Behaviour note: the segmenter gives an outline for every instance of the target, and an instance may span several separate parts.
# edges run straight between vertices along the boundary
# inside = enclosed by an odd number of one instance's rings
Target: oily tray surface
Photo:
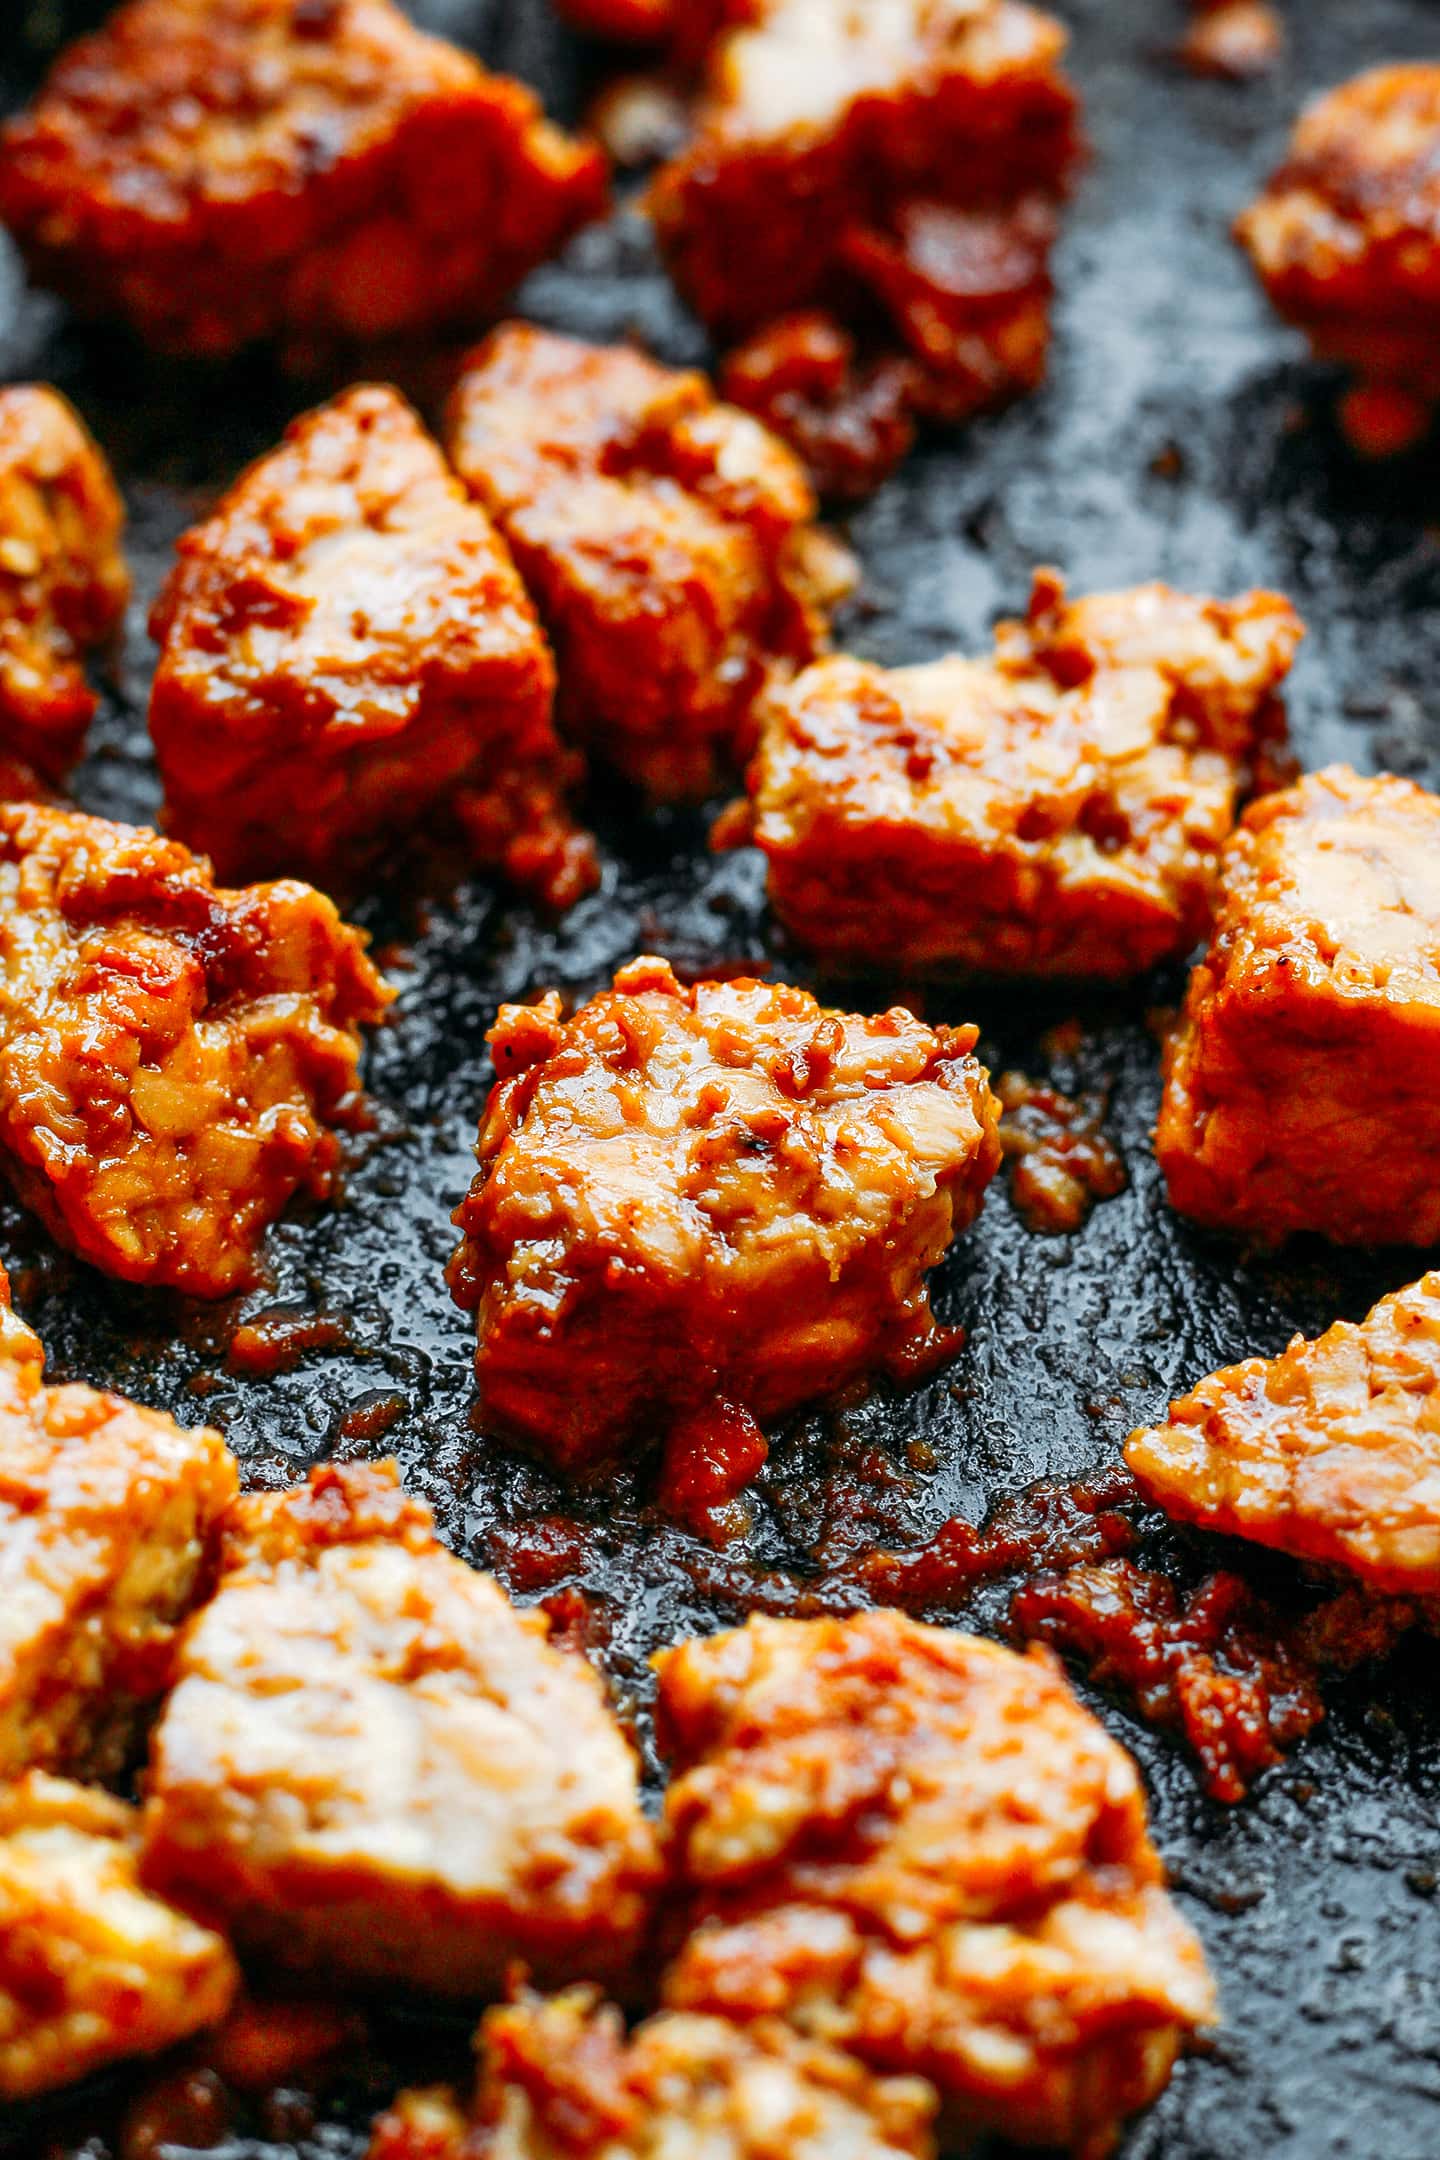
[[[648,817],[618,789],[591,800],[606,878],[558,927],[477,883],[420,914],[375,897],[360,907],[401,994],[369,1057],[376,1125],[355,1145],[343,1205],[273,1234],[268,1284],[226,1307],[201,1309],[112,1285],[60,1255],[6,1203],[0,1251],[58,1378],[84,1378],[221,1427],[252,1485],[279,1488],[324,1458],[394,1455],[454,1547],[526,1596],[558,1597],[645,1735],[651,1651],[744,1614],[857,1603],[856,1557],[920,1544],[952,1516],[974,1523],[1041,1478],[1068,1482],[1114,1464],[1125,1436],[1211,1368],[1352,1316],[1421,1271],[1413,1254],[1242,1256],[1168,1213],[1148,1144],[1159,1089],[1155,1013],[1179,994],[1173,977],[1112,998],[990,989],[925,992],[927,1018],[979,1022],[990,1064],[1109,1095],[1104,1124],[1129,1180],[1074,1236],[1037,1235],[1014,1210],[1005,1179],[937,1279],[936,1309],[966,1343],[930,1381],[790,1422],[775,1438],[743,1535],[720,1547],[657,1516],[647,1470],[578,1498],[474,1428],[470,1330],[442,1281],[489,1071],[483,1037],[500,1002],[551,985],[584,996],[639,950],[665,954],[683,974],[764,969],[819,987],[768,925],[757,856],[709,854],[703,816]],[[1289,8],[1287,60],[1266,81],[1239,88],[1190,80],[1164,57],[1182,10],[1138,0],[1062,0],[1095,153],[1058,258],[1057,349],[1048,389],[1001,418],[928,443],[847,527],[865,574],[838,641],[887,665],[987,647],[994,617],[1023,608],[1033,566],[1054,563],[1080,592],[1161,577],[1198,592],[1278,587],[1310,626],[1289,699],[1295,748],[1307,767],[1337,757],[1440,784],[1440,712],[1429,708],[1440,617],[1434,451],[1385,469],[1357,465],[1332,423],[1333,385],[1268,313],[1226,228],[1276,157],[1299,101],[1373,61],[1434,55],[1437,14],[1424,0]],[[1089,1698],[1146,1769],[1158,1843],[1220,1981],[1225,2026],[1128,2138],[1127,2155],[1204,2160],[1239,2154],[1428,2160],[1440,2149],[1440,1718],[1429,1641],[1328,1692],[1329,1719],[1233,1808],[1204,1798],[1192,1757],[1105,1697]],[[136,590],[123,664],[75,787],[85,808],[145,820],[159,799],[143,729],[151,650],[142,625],[177,535],[307,399],[256,362],[221,377],[187,378],[30,294],[10,254],[0,259],[0,373],[55,381],[79,404],[126,486]],[[704,357],[636,218],[622,215],[530,281],[518,311],[590,337],[637,333],[670,361]],[[415,0],[414,16],[537,85],[560,118],[577,117],[598,61],[534,0]],[[230,2142],[228,2160],[361,2152],[342,2094],[334,2123]],[[105,2153],[103,2095],[67,2118],[30,2116],[13,2129],[12,2150]],[[1284,1600],[1298,1593],[1293,1570],[1166,1539],[1153,1547],[1186,1580],[1221,1559]],[[0,99],[14,104],[39,65],[36,45],[14,27],[0,34]],[[1004,1631],[1010,1581],[947,1599],[942,1615]],[[914,987],[883,978],[853,995],[877,1009]]]

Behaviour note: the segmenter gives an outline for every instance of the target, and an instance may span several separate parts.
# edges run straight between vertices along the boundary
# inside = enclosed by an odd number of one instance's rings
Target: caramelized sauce
[[[659,1502],[663,1512],[712,1542],[722,1543],[745,1527],[737,1496],[757,1476],[767,1457],[769,1447],[756,1421],[743,1407],[720,1401],[691,1415],[673,1429],[666,1446],[660,1478]]]
[[[1419,1615],[1412,1602],[1371,1598],[1355,1590],[1340,1591],[1301,1620],[1289,1619],[1233,1572],[1214,1572],[1187,1594],[1170,1578],[1122,1556],[1078,1565],[1022,1585],[1011,1604],[1012,1620],[1022,1636],[1044,1640],[1085,1662],[1093,1680],[1125,1690],[1148,1721],[1178,1730],[1198,1759],[1205,1790],[1219,1801],[1238,1802],[1257,1777],[1320,1723],[1326,1713],[1319,1689],[1322,1672],[1349,1670],[1386,1652]]]
[[[1104,1094],[1089,1091],[1073,1098],[1020,1072],[1003,1072],[995,1085],[1004,1112],[999,1127],[1003,1151],[1011,1166],[1010,1183],[1012,1201],[1028,1228],[1043,1234],[1067,1234],[1080,1230],[1097,1202],[1115,1197],[1126,1189],[1128,1178],[1122,1159],[1102,1129],[1106,1105]]]
[[[236,1328],[229,1345],[226,1364],[231,1372],[248,1377],[271,1377],[293,1370],[309,1351],[338,1352],[350,1347],[349,1325],[344,1318],[332,1315],[296,1313],[281,1306],[263,1311]]]
[[[914,441],[914,369],[895,355],[864,358],[856,341],[840,323],[818,311],[781,317],[727,356],[720,383],[726,398],[752,412],[793,447],[810,472],[820,495],[835,502],[857,502],[871,494],[902,460]]]
[[[1187,1596],[1168,1578],[1124,1558],[1077,1565],[1063,1574],[1022,1585],[1011,1606],[1018,1631],[1082,1658],[1096,1681],[1124,1689],[1149,1721],[1180,1730],[1198,1758],[1205,1788],[1217,1800],[1239,1801],[1258,1774],[1278,1761],[1284,1748],[1307,1734],[1325,1715],[1311,1668],[1291,1651],[1261,1602],[1234,1574],[1215,1574]]]
[[[958,1518],[950,1520],[924,1545],[908,1553],[879,1552],[867,1557],[856,1571],[873,1601],[896,1604],[910,1610],[934,1610],[959,1603],[977,1583],[1011,1573],[1027,1573],[1132,1551],[1137,1539],[1136,1528],[1119,1510],[1137,1496],[1128,1472],[1119,1467],[1074,1486],[1046,1480],[1001,1503],[982,1530]]]

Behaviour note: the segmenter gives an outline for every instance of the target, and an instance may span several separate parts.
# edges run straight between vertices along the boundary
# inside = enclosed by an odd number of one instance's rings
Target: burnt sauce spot
[[[1128,1180],[1123,1160],[1103,1129],[1107,1103],[1102,1092],[1089,1092],[1073,1097],[1017,1071],[1003,1072],[994,1088],[1003,1108],[999,1131],[1005,1157],[1010,1165],[1010,1191],[1015,1208],[1029,1228],[1043,1234],[1069,1234],[1082,1228],[1095,1204],[1124,1192]]]
[[[1287,1612],[1231,1571],[1214,1572],[1188,1592],[1169,1576],[1124,1556],[1078,1563],[1020,1586],[1011,1605],[1012,1622],[1022,1638],[1043,1640],[1080,1661],[1094,1682],[1126,1693],[1144,1718],[1181,1734],[1197,1761],[1206,1792],[1221,1802],[1239,1802],[1256,1778],[1325,1718],[1322,1679],[1383,1657],[1422,1616],[1413,1601],[1374,1598],[1354,1589],[1338,1588],[1302,1617]]]
[[[872,1601],[922,1613],[953,1608],[964,1602],[976,1584],[1005,1576],[1131,1552],[1139,1535],[1124,1507],[1137,1501],[1136,1488],[1127,1470],[1118,1469],[1072,1485],[1044,1480],[1000,1504],[984,1527],[978,1529],[959,1517],[946,1522],[926,1543],[906,1553],[880,1552],[867,1557],[852,1571]]]
[[[1129,1693],[1146,1719],[1180,1730],[1197,1759],[1207,1791],[1221,1801],[1238,1802],[1259,1773],[1277,1763],[1283,1750],[1310,1732],[1325,1715],[1313,1667],[1281,1634],[1277,1619],[1236,1575],[1213,1574],[1188,1596],[1168,1577],[1123,1558],[1079,1565],[1021,1586],[1011,1609],[1018,1632],[1080,1658],[1094,1680]]]

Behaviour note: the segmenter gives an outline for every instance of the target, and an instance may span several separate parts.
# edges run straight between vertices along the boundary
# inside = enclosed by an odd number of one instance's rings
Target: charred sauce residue
[[[1240,1801],[1255,1778],[1321,1722],[1326,1712],[1319,1684],[1325,1672],[1343,1672],[1384,1654],[1420,1616],[1412,1602],[1375,1598],[1355,1589],[1341,1590],[1301,1618],[1289,1618],[1234,1573],[1214,1572],[1187,1594],[1170,1578],[1123,1556],[1074,1566],[1021,1585],[1012,1601],[1011,1618],[1021,1636],[1043,1640],[1084,1662],[1096,1682],[1123,1689],[1149,1721],[1180,1731],[1198,1759],[1206,1791],[1221,1802]]]
[[[1128,1509],[1138,1509],[1139,1495],[1127,1471],[1120,1469],[1074,1485],[1043,1482],[1001,1505],[982,1530],[953,1519],[915,1552],[872,1554],[826,1592],[861,1591],[865,1599],[932,1613],[962,1605],[978,1584],[1011,1574],[1022,1578],[1011,1600],[1010,1621],[1018,1640],[1042,1640],[1083,1665],[1097,1683],[1126,1693],[1146,1720],[1178,1732],[1197,1758],[1206,1792],[1225,1802],[1241,1800],[1255,1778],[1320,1723],[1325,1714],[1320,1680],[1384,1655],[1420,1616],[1415,1604],[1342,1588],[1304,1614],[1288,1613],[1230,1571],[1212,1572],[1192,1590],[1136,1558],[1143,1531]]]
[[[406,1397],[398,1392],[376,1390],[363,1396],[349,1406],[339,1419],[335,1429],[337,1439],[354,1447],[372,1446],[384,1437],[409,1408]]]
[[[353,1346],[349,1324],[342,1316],[300,1312],[277,1306],[258,1313],[233,1331],[227,1355],[228,1369],[247,1377],[270,1377],[293,1370],[308,1351],[337,1352]]]
[[[955,1517],[913,1551],[873,1551],[805,1581],[783,1571],[763,1576],[698,1550],[688,1563],[699,1595],[746,1610],[798,1617],[891,1605],[926,1616],[961,1611],[980,1587],[1018,1577],[1008,1611],[1014,1639],[1046,1642],[1082,1667],[1096,1683],[1125,1694],[1145,1720],[1179,1734],[1196,1759],[1205,1791],[1230,1803],[1325,1718],[1322,1680],[1384,1657],[1408,1629],[1429,1617],[1416,1603],[1341,1587],[1307,1608],[1275,1601],[1229,1570],[1210,1571],[1192,1587],[1139,1557],[1153,1529],[1128,1470],[1119,1465],[1080,1482],[1042,1481],[1000,1504],[982,1528]],[[541,1599],[561,1646],[593,1653],[609,1636],[612,1618],[582,1588],[557,1586],[586,1570],[594,1550],[588,1533],[567,1517],[551,1516],[516,1527],[492,1542],[492,1558],[515,1590],[551,1592]]]
[[[1012,1602],[1012,1620],[1027,1639],[1042,1639],[1083,1660],[1095,1681],[1124,1689],[1149,1721],[1180,1730],[1199,1761],[1206,1790],[1216,1799],[1240,1800],[1255,1777],[1325,1716],[1314,1666],[1278,1628],[1277,1617],[1235,1574],[1215,1573],[1187,1596],[1170,1578],[1116,1557],[1024,1584]]]
[[[958,1604],[975,1584],[1011,1573],[1025,1573],[1133,1550],[1138,1532],[1119,1508],[1138,1497],[1132,1478],[1122,1467],[1073,1486],[1044,1481],[1001,1503],[982,1530],[956,1518],[944,1524],[926,1544],[909,1553],[875,1553],[859,1563],[854,1575],[873,1600],[916,1610],[936,1609]]]
[[[513,1591],[522,1596],[551,1590],[568,1577],[582,1572],[591,1556],[591,1543],[586,1527],[569,1516],[552,1512],[497,1527],[490,1536],[490,1561]]]
[[[1002,1147],[1010,1166],[1011,1196],[1018,1213],[1030,1229],[1046,1234],[1066,1234],[1081,1228],[1097,1202],[1117,1196],[1128,1184],[1124,1163],[1102,1128],[1107,1105],[1104,1093],[1091,1090],[1072,1097],[1050,1085],[1033,1081],[1020,1071],[1006,1071],[994,1083],[1003,1110],[999,1129]]]

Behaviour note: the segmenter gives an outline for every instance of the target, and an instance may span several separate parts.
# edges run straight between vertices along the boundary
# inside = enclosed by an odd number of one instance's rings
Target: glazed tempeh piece
[[[314,889],[291,881],[233,891],[215,886],[206,863],[152,832],[34,804],[0,807],[0,1168],[58,1241],[111,1276],[218,1297],[253,1279],[260,1236],[296,1193],[327,1194],[339,1159],[336,1129],[357,1122],[361,1026],[380,1020],[392,995],[366,956],[365,942]]]
[[[990,661],[955,658],[893,671],[841,656],[821,662],[770,698],[747,782],[751,801],[721,822],[720,840],[752,839],[768,857],[772,903],[789,930],[828,962],[850,967],[882,962],[920,969],[1122,978],[1185,953],[1207,927],[1219,853],[1258,762],[1284,728],[1279,693],[1303,629],[1283,598],[1257,591],[1228,604],[1153,586],[1070,601],[1053,573],[1040,573],[1026,619],[1000,625]]]
[[[1341,422],[1357,450],[1380,457],[1410,447],[1429,427],[1440,393],[1440,64],[1415,63],[1371,69],[1310,105],[1296,126],[1287,157],[1235,228],[1272,303],[1305,333],[1318,356],[1348,364],[1357,380],[1341,404]]]
[[[224,357],[258,340],[278,339],[288,360],[310,366],[342,348],[484,321],[520,279],[606,204],[604,159],[548,124],[531,92],[413,26],[390,0],[127,0],[100,29],[64,52],[34,102],[0,136],[0,213],[37,275],[89,314],[121,316],[151,345],[189,356]]]
[[[943,2132],[958,2142],[988,2128],[1020,2141],[1102,2152],[1126,2117],[1159,2094],[1185,2037],[1214,2018],[1214,1993],[1199,1943],[1167,1897],[1135,1764],[1078,1704],[1047,1651],[1020,1657],[993,1644],[879,1610],[846,1620],[751,1620],[744,1628],[682,1645],[660,1657],[659,1738],[674,1767],[663,1818],[675,1903],[676,1954],[663,1983],[669,2005],[739,2018],[780,2015],[882,2071],[924,2075],[940,2090]]]
[[[742,979],[683,988],[663,960],[640,959],[566,1022],[554,992],[534,1007],[504,1007],[491,1037],[500,1078],[480,1129],[480,1172],[456,1219],[464,1234],[450,1274],[457,1301],[478,1313],[477,1369],[484,1412],[573,1472],[609,1461],[641,1432],[705,1425],[728,1409],[757,1419],[845,1385],[926,1340],[932,1327],[924,1276],[974,1218],[998,1163],[997,1110],[969,1028],[931,1030],[901,1008],[871,1018],[825,1010],[807,992]]]
[[[931,2160],[934,2094],[918,2080],[876,2078],[845,2055],[803,2039],[775,2020],[743,2029],[725,2020],[671,2013],[648,2019],[627,2039],[619,2012],[578,1990],[549,2000],[528,1999],[488,2013],[478,2036],[482,2074],[472,2106],[442,2088],[404,2093],[376,2125],[367,2160],[783,2160]]]
[[[703,375],[664,368],[631,348],[593,345],[512,323],[471,355],[451,400],[447,438],[455,467],[504,532],[555,645],[560,673],[560,711],[569,731],[659,799],[702,797],[742,760],[754,741],[754,702],[773,675],[793,673],[825,648],[829,605],[850,588],[855,568],[844,550],[815,526],[816,500],[792,452],[748,415],[718,401]]]
[[[130,581],[121,549],[125,510],[104,457],[67,401],[47,386],[22,384],[0,389],[0,745],[49,781],[59,780],[79,752],[97,703],[81,665],[84,654],[112,638],[125,612]]]
[[[475,859],[551,903],[563,906],[596,881],[594,849],[564,809],[564,787],[573,775],[552,728],[554,663],[513,561],[484,511],[468,499],[407,403],[387,387],[358,387],[292,424],[282,445],[241,476],[207,521],[181,538],[177,564],[151,615],[161,651],[149,715],[172,831],[210,856],[223,877],[297,872],[328,884],[352,884],[386,846],[433,842],[447,827]]]
[[[1049,342],[1050,258],[1061,202],[1082,154],[1076,95],[1061,70],[1066,34],[1052,17],[1012,0],[904,0],[884,8],[856,8],[840,0],[756,0],[746,6],[681,6],[675,19],[678,61],[698,60],[700,85],[692,139],[655,182],[650,203],[665,257],[685,297],[722,340],[744,340],[814,308],[863,335],[868,355],[903,359],[905,407],[955,420],[1034,386],[1043,375]],[[838,395],[831,433],[847,433],[852,390]],[[784,426],[783,405],[767,401],[774,423]],[[814,418],[797,442],[825,432]],[[744,371],[730,385],[743,396]]]
[[[136,1812],[108,1794],[32,1772],[16,1783],[0,1785],[0,2100],[14,2102],[48,2094],[125,2059],[164,2051],[223,2017],[239,1985],[239,1971],[223,1940],[147,1892],[138,1880]]]
[[[1285,25],[1269,0],[1185,0],[1191,19],[1179,45],[1178,58],[1193,74],[1241,83],[1270,72],[1283,57],[1286,41]]]
[[[121,1771],[132,1752],[141,1714],[168,1686],[178,1629],[205,1588],[223,1514],[238,1490],[235,1463],[215,1431],[180,1429],[165,1415],[84,1386],[44,1384],[42,1346],[13,1312],[6,1287],[0,1305],[0,1781],[34,1767],[98,1779]]]
[[[178,1677],[153,1741],[145,1810],[146,1878],[226,1926],[244,1952],[302,1976],[384,1990],[398,1985],[465,2001],[499,1993],[516,1961],[545,1981],[578,1976],[624,1984],[646,1920],[657,1871],[654,1835],[639,1808],[637,1763],[587,1662],[550,1645],[545,1615],[513,1608],[494,1580],[472,1570],[438,1544],[429,1511],[403,1496],[392,1464],[322,1467],[296,1493],[244,1496],[231,1511],[216,1595],[190,1626],[179,1650]]]
[[[1166,1423],[1133,1433],[1125,1457],[1146,1495],[1175,1518],[1347,1571],[1376,1593],[1430,1597],[1440,1593],[1440,1274],[1431,1274],[1378,1303],[1360,1325],[1339,1321],[1314,1342],[1298,1337],[1276,1359],[1253,1358],[1211,1376],[1171,1406]]]
[[[1156,1149],[1174,1207],[1202,1222],[1271,1244],[1308,1229],[1341,1243],[1432,1244],[1440,1231],[1440,799],[1393,775],[1368,779],[1335,765],[1253,805],[1223,853],[1213,943],[1191,978],[1182,1014],[1169,1040]]]

